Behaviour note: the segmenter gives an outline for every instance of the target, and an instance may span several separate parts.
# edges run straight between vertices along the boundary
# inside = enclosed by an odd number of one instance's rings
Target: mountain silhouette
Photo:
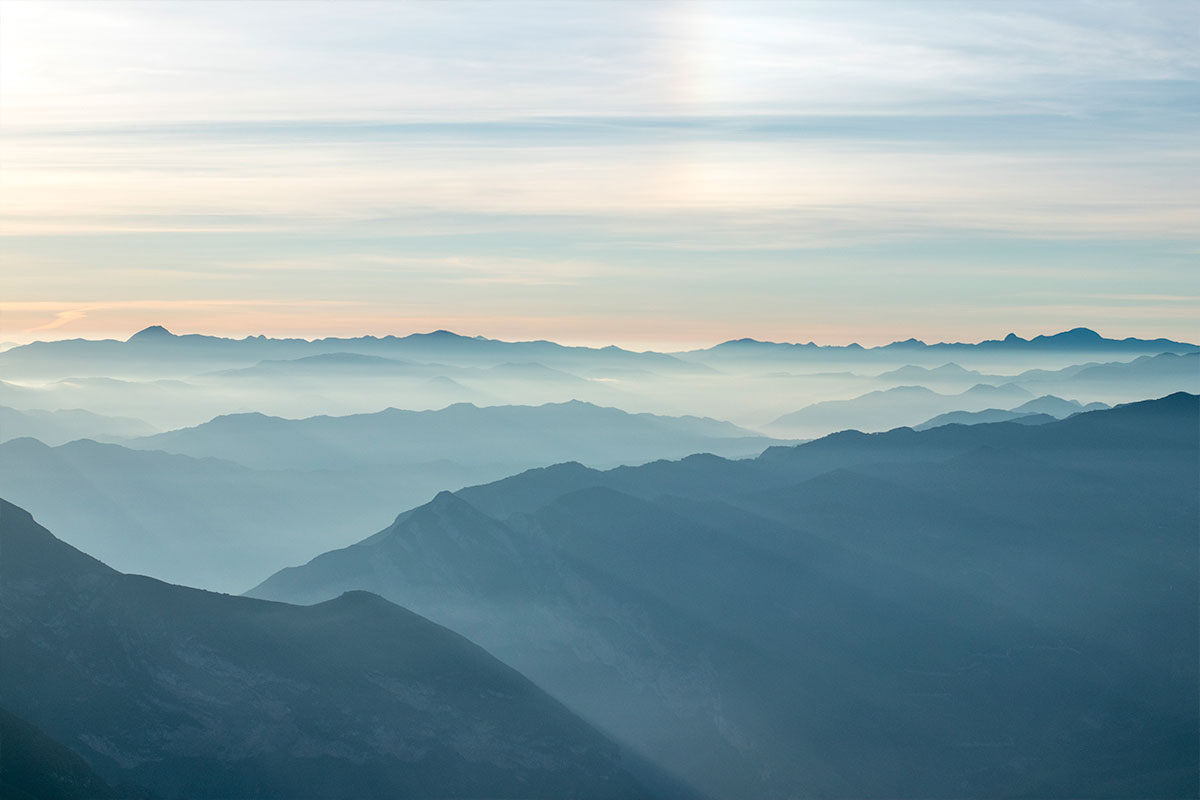
[[[1122,400],[1144,396],[1148,393],[1183,390],[1194,392],[1200,389],[1200,353],[1166,353],[1142,356],[1128,362],[1090,363],[1053,371],[1041,370],[1028,370],[1013,378],[1013,381],[1033,391],[1052,390],[1061,393],[1074,393],[1116,398]]]
[[[1010,422],[1027,425],[1035,425],[1055,421],[1058,417],[1038,412],[997,409],[993,408],[974,412],[956,411],[938,415],[922,423],[912,426],[914,430],[919,431],[950,424],[969,425],[985,423]]]
[[[613,368],[642,368],[665,374],[706,374],[709,368],[662,353],[650,352],[639,353],[615,347],[594,348],[566,346],[547,341],[508,342],[480,337],[469,337],[442,330],[405,336],[305,339],[280,339],[257,336],[235,339],[196,334],[176,335],[157,324],[133,334],[127,341],[78,339],[31,343],[0,352],[0,371],[32,377],[53,375],[180,374],[252,366],[263,361],[289,360],[319,355],[345,353],[415,361],[439,361],[464,365],[493,366],[509,362],[537,362],[549,367],[565,367],[569,373],[577,365]]]
[[[69,541],[122,571],[153,575],[176,583],[240,593],[280,567],[360,539],[363,530],[378,530],[395,518],[397,509],[425,502],[446,486],[456,488],[510,473],[507,466],[482,467],[435,461],[403,467],[375,466],[343,470],[255,470],[223,459],[191,457],[80,440],[53,448],[24,437],[0,445],[0,494],[30,510]]]
[[[1095,402],[1085,405],[1073,400],[1065,400],[1052,395],[1046,395],[1026,402],[1011,409],[987,409],[980,411],[955,411],[938,415],[920,424],[913,426],[916,431],[949,424],[962,424],[966,425],[995,422],[1013,421],[1022,424],[1041,424],[1082,412],[1108,408],[1107,404]]]
[[[571,458],[602,466],[639,462],[706,451],[735,456],[756,455],[774,441],[732,424],[710,419],[633,414],[580,401],[536,406],[477,406],[463,402],[435,411],[410,411],[392,408],[376,413],[335,417],[323,416],[294,420],[254,413],[220,416],[202,425],[128,441],[127,446],[139,449],[157,449],[199,457],[218,457],[263,469],[340,469],[373,465],[408,465],[444,460],[467,464],[505,464],[512,471]]]
[[[1200,397],[1180,393],[1034,426],[1005,423],[839,434],[739,462],[708,456],[601,471],[567,463],[441,496],[361,543],[281,572],[254,590],[253,596],[315,603],[361,585],[471,636],[576,710],[674,772],[720,797],[1195,796],[1200,783],[1195,753],[1200,744],[1198,612]]]
[[[631,771],[621,750],[518,674],[461,637],[375,595],[357,590],[308,608],[199,591],[114,571],[55,538],[20,508],[0,500],[0,606],[1,620],[0,702],[82,756],[106,781],[132,781],[166,798],[291,797],[367,798],[420,797],[653,797]]]
[[[1028,353],[1052,351],[1097,352],[1144,354],[1155,354],[1165,352],[1183,353],[1197,351],[1198,345],[1160,338],[1149,340],[1133,338],[1109,339],[1087,328],[1077,328],[1051,335],[1039,335],[1028,340],[1011,333],[999,340],[986,340],[975,343],[928,343],[912,338],[877,347],[864,348],[856,343],[844,346],[770,342],[747,339],[731,340],[707,349],[681,354],[706,360],[715,356],[722,359],[769,358],[798,358],[828,356],[839,357],[849,354],[866,356],[891,352],[925,352],[939,354],[949,352]]]
[[[0,405],[0,443],[16,438],[31,437],[51,445],[57,445],[81,438],[123,438],[149,435],[154,432],[154,428],[141,420],[122,417],[111,417],[80,409],[68,409],[52,411],[32,410],[20,410]]]
[[[766,427],[770,430],[798,435],[819,435],[842,429],[859,428],[870,431],[876,431],[914,424],[938,414],[954,411],[979,411],[994,407],[998,404],[1011,405],[1032,399],[1031,393],[1015,384],[1008,383],[1000,386],[978,384],[958,394],[942,394],[921,386],[903,386],[881,391],[875,391],[847,400],[822,401],[777,418]]]

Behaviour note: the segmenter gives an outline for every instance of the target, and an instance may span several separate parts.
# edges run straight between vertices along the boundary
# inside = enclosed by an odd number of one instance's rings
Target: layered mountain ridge
[[[567,463],[440,496],[364,542],[283,571],[250,594],[313,603],[356,586],[381,593],[477,640],[568,704],[672,770],[720,797],[808,795],[878,797],[1012,794],[1187,796],[1196,790],[1197,702],[1197,500],[1194,481],[1200,449],[1200,398],[1183,393],[1034,426],[1003,423],[830,436],[805,445],[771,448],[758,459],[732,462],[709,455],[602,472]]]

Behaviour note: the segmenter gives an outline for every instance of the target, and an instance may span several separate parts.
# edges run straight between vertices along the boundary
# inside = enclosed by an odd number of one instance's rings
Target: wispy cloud
[[[291,332],[297,324],[331,329],[354,320],[335,305],[351,303],[382,328],[390,320],[434,320],[448,307],[475,329],[527,325],[539,335],[568,318],[627,320],[636,310],[646,331],[661,323],[746,336],[759,321],[777,334],[798,311],[827,332],[851,316],[889,319],[892,329],[925,321],[939,303],[976,309],[959,323],[1003,328],[1013,282],[1051,294],[1045,323],[1079,298],[1126,295],[1132,272],[1146,308],[1178,308],[1174,292],[1193,294],[1200,226],[1200,6],[1194,3],[946,3],[699,2],[678,4],[508,3],[5,3],[0,34],[0,138],[6,157],[0,181],[0,297],[57,304],[63,286],[73,286],[73,303],[7,310],[4,326],[62,332],[129,323],[155,312],[238,331],[256,314]],[[1095,301],[1096,324],[1124,313]],[[294,300],[268,306],[283,284]]]

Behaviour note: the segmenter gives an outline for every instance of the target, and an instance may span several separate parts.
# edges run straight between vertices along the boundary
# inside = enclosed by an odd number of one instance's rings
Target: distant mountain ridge
[[[82,440],[52,448],[26,437],[0,444],[0,492],[68,535],[71,542],[115,567],[214,590],[241,592],[284,565],[356,540],[362,530],[377,530],[395,518],[397,510],[425,502],[441,491],[490,481],[533,467],[574,459],[603,467],[710,451],[731,457],[752,456],[783,440],[764,437],[717,420],[637,414],[574,402],[536,407],[480,407],[464,404],[426,413],[393,409],[369,414],[294,420],[254,413],[223,416],[195,428],[173,431],[163,436],[105,444]]]
[[[598,348],[562,345],[545,340],[517,342],[459,335],[445,330],[401,336],[307,339],[277,339],[259,335],[236,339],[198,334],[175,335],[158,324],[138,332],[124,341],[75,339],[32,343],[0,352],[0,367],[36,374],[39,361],[56,361],[61,373],[64,364],[78,366],[72,374],[107,374],[154,359],[168,358],[198,370],[252,365],[262,361],[288,360],[339,353],[432,361],[449,358],[458,363],[488,366],[511,362],[539,362],[547,366],[583,361],[601,367],[643,367],[669,374],[691,374],[707,371],[705,366],[687,362],[664,353],[631,351],[613,346]]]
[[[0,494],[37,513],[39,518],[61,531],[70,544],[95,554],[120,571],[154,575],[170,582],[235,593],[246,589],[280,566],[358,539],[362,530],[378,529],[395,518],[397,509],[424,502],[449,485],[455,488],[511,474],[511,469],[437,463],[398,468],[376,467],[342,471],[255,470],[227,460],[178,455],[80,439],[54,448],[28,437],[0,443]]]
[[[35,410],[18,410],[0,404],[0,443],[22,437],[32,437],[51,445],[57,445],[80,438],[121,438],[150,435],[155,431],[154,427],[138,419],[106,416],[79,409],[49,411]]]
[[[1107,404],[1096,402],[1085,404],[1056,397],[1052,395],[1045,395],[1022,404],[1011,409],[987,409],[980,411],[957,411],[941,414],[917,425],[912,426],[916,431],[948,424],[973,424],[1012,421],[1022,424],[1041,424],[1082,412],[1107,409]]]
[[[1144,339],[1133,337],[1122,339],[1109,339],[1088,328],[1077,328],[1050,335],[1038,335],[1028,340],[1012,333],[1001,339],[985,340],[976,343],[958,342],[929,343],[913,338],[875,347],[867,347],[854,343],[847,345],[819,345],[812,342],[796,343],[763,341],[747,338],[728,341],[703,350],[689,351],[683,355],[736,351],[745,353],[755,351],[780,353],[812,351],[887,351],[920,350],[954,351],[959,350],[1007,350],[1014,351],[1046,349],[1092,352],[1133,353],[1189,352],[1199,349],[1200,345],[1174,341],[1166,338]]]
[[[259,469],[314,469],[331,470],[374,465],[408,465],[439,461],[471,463],[491,454],[487,463],[529,465],[575,459],[602,466],[684,456],[709,451],[731,456],[754,456],[776,441],[727,422],[705,418],[638,414],[578,401],[530,406],[484,406],[462,403],[431,411],[414,411],[392,408],[369,414],[288,419],[253,413],[220,416],[202,425],[131,440],[125,444],[134,449],[157,449],[199,457],[220,457]]]
[[[1169,352],[1139,357],[1128,362],[1084,363],[1056,370],[1030,369],[1011,376],[985,375],[951,363],[932,370],[912,365],[877,376],[876,381],[910,379],[941,383],[949,378],[952,389],[971,381],[984,381],[956,394],[936,391],[924,385],[905,385],[872,391],[847,399],[823,400],[775,418],[764,429],[806,438],[844,429],[886,430],[894,427],[924,425],[931,419],[948,414],[1015,409],[1043,412],[1046,408],[1023,408],[1023,401],[1052,395],[1083,396],[1094,402],[1102,398],[1101,406],[1180,391],[1200,392],[1200,352],[1178,354]],[[1050,411],[1052,416],[1063,416],[1057,411]]]
[[[197,369],[248,366],[264,361],[289,360],[340,353],[417,360],[451,360],[457,363],[493,366],[507,362],[537,362],[549,367],[584,362],[598,369],[646,369],[667,374],[695,374],[709,369],[702,363],[712,358],[817,354],[902,354],[908,352],[1070,352],[1132,355],[1195,352],[1198,345],[1166,339],[1108,339],[1085,327],[1027,339],[1011,334],[1001,339],[969,343],[926,343],[914,338],[877,347],[784,343],[744,339],[730,340],[706,349],[669,353],[651,351],[637,352],[613,346],[599,347],[567,346],[544,340],[511,342],[481,337],[467,337],[444,330],[400,336],[307,339],[271,338],[259,335],[236,339],[198,334],[175,335],[159,324],[135,333],[125,341],[74,339],[31,343],[0,352],[0,369],[37,375],[40,361],[54,362],[59,374],[107,374],[143,361],[167,356]]]
[[[943,394],[921,386],[902,386],[870,392],[851,399],[819,402],[777,418],[766,426],[768,430],[793,433],[798,436],[822,435],[839,429],[860,428],[876,431],[913,424],[937,414],[953,411],[981,411],[1001,404],[1010,405],[1033,399],[1032,393],[1015,383],[1006,383],[999,386],[979,384],[957,394]]]

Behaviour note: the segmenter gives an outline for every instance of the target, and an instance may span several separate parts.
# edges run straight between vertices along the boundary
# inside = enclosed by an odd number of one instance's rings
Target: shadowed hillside
[[[999,423],[869,435],[849,432],[736,463],[709,455],[601,472],[566,463],[436,498],[360,544],[281,572],[251,593],[257,596],[316,603],[355,587],[379,592],[479,641],[570,705],[671,769],[722,797],[1194,796],[1198,787],[1197,590],[1200,407],[1196,396],[1181,394],[1033,426]]]
[[[0,648],[0,702],[77,752],[107,781],[140,783],[166,798],[645,797],[651,794],[632,776],[619,749],[511,669],[461,637],[376,596],[356,591],[307,608],[193,590],[116,572],[53,537],[20,508],[0,500]]]

